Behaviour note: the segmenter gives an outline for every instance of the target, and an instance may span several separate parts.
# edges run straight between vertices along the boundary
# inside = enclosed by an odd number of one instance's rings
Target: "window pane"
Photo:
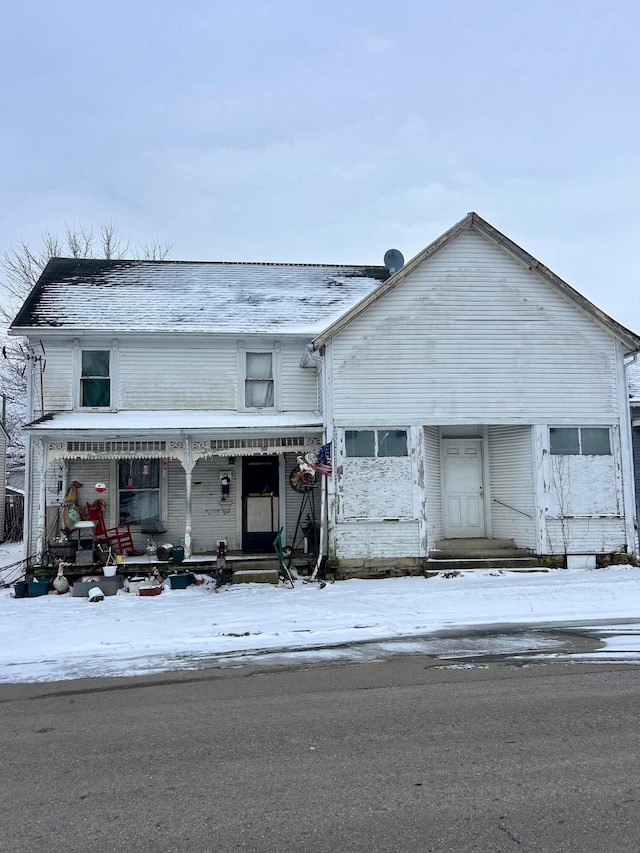
[[[580,452],[578,428],[550,428],[550,451],[552,455],[578,455]]]
[[[581,428],[581,451],[583,455],[611,455],[609,428]]]
[[[159,491],[134,491],[120,491],[119,524],[138,524],[142,522],[160,521],[159,510]]]
[[[160,520],[159,507],[160,461],[155,459],[146,460],[141,459],[123,460],[119,462],[119,524],[126,524],[149,523]]]
[[[119,464],[119,489],[157,489],[159,486],[160,461],[156,459],[145,460],[137,459],[131,460],[122,460]]]
[[[345,433],[345,439],[346,455],[350,457],[371,457],[375,456],[374,431],[348,430]]]
[[[81,400],[80,405],[84,407],[108,407],[110,404],[110,383],[109,379],[81,379]]]
[[[109,377],[109,351],[94,351],[82,350],[82,377]]]
[[[272,408],[274,405],[274,390],[273,381],[269,380],[247,380],[245,383],[245,407]]]
[[[272,366],[272,353],[246,353],[246,379],[273,379]]]
[[[394,430],[390,431],[378,431],[378,457],[389,456],[407,456],[407,434],[405,430]]]

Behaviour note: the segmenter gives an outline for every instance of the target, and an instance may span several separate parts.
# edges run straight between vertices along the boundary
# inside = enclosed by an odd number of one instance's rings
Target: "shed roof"
[[[48,264],[11,325],[12,334],[23,334],[29,330],[59,329],[63,330],[146,331],[254,333],[316,335],[353,305],[378,287],[390,275],[384,266],[365,266],[256,263],[71,259],[54,257]]]
[[[559,291],[568,299],[622,342],[629,352],[640,351],[640,336],[618,323],[531,255],[487,222],[475,212],[471,212],[420,252],[381,286],[365,296],[338,319],[327,325],[326,329],[314,339],[313,345],[317,350],[364,312],[372,305],[407,278],[418,266],[427,261],[464,231],[474,230],[481,234],[540,278]]]

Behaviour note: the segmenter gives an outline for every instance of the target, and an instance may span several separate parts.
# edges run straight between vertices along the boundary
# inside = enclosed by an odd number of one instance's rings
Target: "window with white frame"
[[[245,408],[273,408],[275,404],[274,371],[273,352],[245,352],[245,361],[244,404]]]
[[[606,456],[611,454],[610,431],[608,427],[550,427],[550,455],[559,455]]]
[[[149,524],[160,520],[160,459],[132,459],[120,461],[118,466],[119,496],[119,524]]]
[[[403,457],[408,455],[407,436],[407,430],[345,430],[345,453],[347,457]]]
[[[111,403],[110,350],[81,350],[79,404],[81,408],[109,408]]]

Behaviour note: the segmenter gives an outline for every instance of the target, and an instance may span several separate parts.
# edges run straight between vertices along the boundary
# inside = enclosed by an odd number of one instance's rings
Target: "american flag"
[[[307,459],[309,466],[315,471],[327,476],[332,474],[331,443],[321,446],[316,457],[312,462],[308,457]]]

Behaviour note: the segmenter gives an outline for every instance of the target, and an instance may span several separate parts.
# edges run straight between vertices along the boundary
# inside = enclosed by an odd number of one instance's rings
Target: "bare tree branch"
[[[109,259],[118,259],[130,254],[130,240],[123,242],[113,221],[100,226],[99,238],[95,238],[92,230],[83,226],[66,226],[64,240],[47,231],[43,232],[40,245],[34,249],[22,239],[0,255],[0,289],[6,298],[0,299],[0,329],[8,327],[16,313],[38,280],[48,262],[55,257],[69,257],[80,258],[103,257]],[[29,355],[23,345],[14,339],[10,339],[3,344],[0,362],[0,392],[7,399],[7,431],[9,435],[8,459],[13,466],[24,460],[24,446],[21,435],[26,413],[26,369]],[[131,253],[134,258],[152,260],[165,260],[171,251],[171,244],[155,241],[139,244]]]
[[[163,243],[156,240],[141,243],[136,251],[135,255],[136,259],[156,261],[166,260],[170,254],[173,244],[169,243]]]

